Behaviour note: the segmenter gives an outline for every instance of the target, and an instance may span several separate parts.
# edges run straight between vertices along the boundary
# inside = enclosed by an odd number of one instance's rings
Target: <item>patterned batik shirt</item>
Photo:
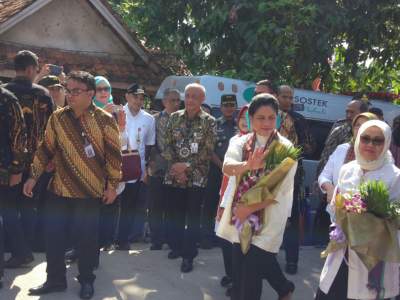
[[[18,174],[23,172],[26,153],[26,146],[27,142],[26,137],[26,129],[22,111],[17,98],[10,92],[5,89],[0,87],[0,186],[8,186],[11,173],[12,174]]]
[[[39,85],[31,83],[27,78],[18,77],[3,86],[13,93],[17,98],[22,109],[24,116],[27,132],[27,152],[28,150],[27,160],[25,164],[26,171],[28,171],[36,150],[40,142],[42,141],[48,120],[50,116],[55,108],[53,101],[50,96],[47,89]]]
[[[165,151],[166,146],[165,141],[167,126],[170,116],[166,111],[162,111],[154,116],[156,129],[156,145],[152,149],[150,154],[149,167],[150,171],[149,173],[151,176],[164,178],[167,167],[167,162],[161,154]]]
[[[338,126],[332,130],[325,143],[325,146],[321,154],[321,158],[317,167],[317,178],[322,171],[326,164],[330,156],[334,151],[337,147],[339,145],[350,141],[352,137],[351,125],[347,122],[339,126]]]
[[[31,167],[31,178],[38,179],[48,164],[52,159],[55,167],[55,173],[49,185],[50,191],[62,197],[77,198],[101,198],[107,186],[116,189],[121,179],[121,166],[122,162],[119,130],[115,119],[108,113],[92,104],[80,117],[76,117],[72,109],[68,106],[53,113],[49,120],[43,141],[38,148]]]
[[[286,112],[282,111],[279,111],[279,114],[280,124],[278,129],[279,133],[290,141],[295,145],[298,145],[298,138],[293,118]]]
[[[230,139],[238,132],[238,127],[237,129],[236,123],[234,119],[228,120],[222,116],[216,120],[216,128],[217,126],[216,133],[216,142],[214,151],[220,160],[223,161],[224,159],[225,154],[228,148]]]
[[[312,155],[316,147],[315,142],[310,132],[310,130],[307,121],[304,117],[304,116],[298,113],[293,111],[290,111],[286,113],[292,118],[297,138],[297,143],[291,142],[294,144],[301,147],[304,155]]]
[[[162,154],[168,163],[168,168],[165,177],[165,184],[183,188],[198,187],[203,188],[206,186],[210,160],[214,149],[216,133],[216,123],[215,118],[201,110],[195,118],[189,119],[185,110],[181,110],[172,114],[168,123],[167,130],[165,137],[165,150]],[[171,176],[169,171],[171,166],[178,162],[184,162],[190,165],[186,170],[188,181],[184,184],[176,182],[175,178]]]

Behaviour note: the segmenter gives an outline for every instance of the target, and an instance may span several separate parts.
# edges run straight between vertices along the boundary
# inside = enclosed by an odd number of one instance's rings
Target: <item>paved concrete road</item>
[[[183,274],[179,271],[180,265],[180,260],[171,261],[166,258],[168,251],[150,251],[148,244],[134,244],[134,249],[128,253],[119,251],[103,252],[101,258],[101,267],[96,271],[97,279],[95,283],[95,295],[93,299],[116,300],[220,300],[229,299],[223,295],[225,291],[219,284],[223,270],[222,257],[219,249],[207,250],[202,250],[195,261],[194,271],[188,274]],[[22,299],[61,300],[78,299],[79,285],[74,278],[77,272],[76,265],[68,266],[68,290],[63,293],[58,293],[39,297],[27,296],[28,288],[41,284],[45,279],[45,271],[46,265],[43,254],[35,254],[35,263],[31,269],[7,270],[4,279],[4,287],[0,292],[0,300]],[[300,253],[299,275],[289,277],[296,285],[296,290],[293,299],[302,300],[311,300],[318,284],[319,275],[323,262],[319,257],[320,250],[310,247],[303,247]],[[262,299],[278,299],[275,293],[265,282]],[[283,264],[283,253],[279,253],[279,261]]]

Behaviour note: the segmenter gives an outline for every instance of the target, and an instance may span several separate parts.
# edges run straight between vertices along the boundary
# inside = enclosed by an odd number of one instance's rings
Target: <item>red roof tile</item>
[[[0,0],[0,23],[3,23],[16,14],[37,0]]]

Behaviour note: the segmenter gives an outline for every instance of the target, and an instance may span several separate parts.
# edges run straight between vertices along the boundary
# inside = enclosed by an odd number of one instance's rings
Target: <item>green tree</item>
[[[398,0],[338,0],[334,1],[318,0],[181,0],[108,0],[131,28],[138,32],[140,38],[144,39],[148,47],[160,48],[168,52],[172,52],[185,61],[194,74],[215,74],[250,80],[269,78],[276,83],[286,82],[298,86],[309,87],[313,79],[319,74],[322,78],[325,89],[339,92],[353,90],[398,89],[398,65],[400,61],[399,49],[400,25],[400,6]]]

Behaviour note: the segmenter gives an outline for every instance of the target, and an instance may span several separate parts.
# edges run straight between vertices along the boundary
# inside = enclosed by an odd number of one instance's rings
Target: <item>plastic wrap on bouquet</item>
[[[322,254],[323,257],[344,247],[349,246],[352,250],[356,252],[360,259],[370,272],[380,261],[386,262],[400,263],[400,250],[397,233],[398,229],[397,220],[380,218],[371,213],[366,212],[361,214],[355,213],[350,213],[340,208],[336,208],[336,223],[340,226],[346,237],[346,242],[342,243],[333,240],[329,243],[327,248]]]
[[[285,188],[281,186],[281,184],[286,176],[294,165],[296,164],[296,160],[289,157],[287,157],[270,172],[260,178],[256,184],[246,192],[242,196],[238,202],[239,204],[250,205],[260,203],[265,201],[269,201],[268,205],[275,202],[275,197],[280,188]],[[251,217],[242,224],[238,224],[237,228],[239,231],[239,237],[242,251],[245,255],[250,247],[253,234],[257,234],[263,223],[264,225],[264,220],[262,220],[262,214],[257,217],[258,226],[251,218]]]

